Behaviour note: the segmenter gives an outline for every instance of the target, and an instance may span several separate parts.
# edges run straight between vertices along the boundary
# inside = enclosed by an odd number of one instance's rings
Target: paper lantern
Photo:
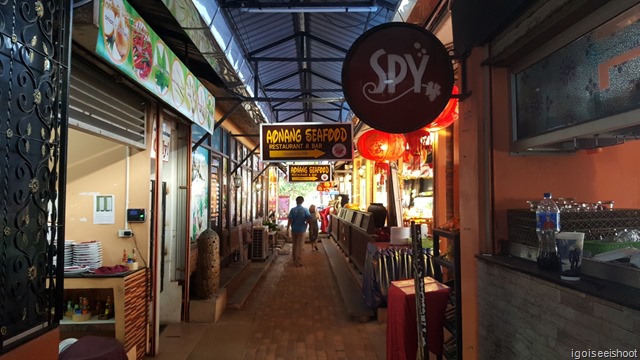
[[[430,133],[425,127],[416,131],[404,135],[407,142],[404,161],[411,164],[411,168],[414,170],[418,170],[423,162],[424,158],[426,158],[431,147]]]
[[[388,173],[390,169],[389,163],[387,162],[376,162],[374,165],[374,173],[377,174],[381,174]]]
[[[429,142],[429,138],[430,134],[426,128],[422,128],[418,130],[410,133],[405,134],[406,144],[406,148],[408,152],[412,155],[417,155],[423,150],[425,150]]]
[[[366,159],[379,162],[386,161],[393,161],[400,158],[405,150],[405,139],[403,134],[393,134],[380,131],[375,129],[373,130],[369,130],[362,134],[358,140],[357,147],[360,155]]]
[[[449,126],[455,122],[458,118],[458,98],[451,97],[444,109],[435,120],[428,125],[423,129],[425,129],[431,132],[435,132],[445,128]],[[458,94],[458,88],[454,84],[452,94]]]

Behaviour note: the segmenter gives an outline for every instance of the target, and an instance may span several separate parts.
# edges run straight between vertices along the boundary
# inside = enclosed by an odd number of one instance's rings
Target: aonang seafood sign
[[[353,160],[353,145],[352,124],[295,123],[286,125],[266,124],[261,124],[261,156],[263,161],[295,161],[318,160]]]
[[[200,126],[212,135],[214,128],[214,118],[215,98],[195,77],[128,3],[124,0],[103,0],[100,7],[98,36],[96,48],[96,53],[109,62],[129,77]]]
[[[333,180],[332,176],[331,165],[288,165],[289,182],[327,182]]]

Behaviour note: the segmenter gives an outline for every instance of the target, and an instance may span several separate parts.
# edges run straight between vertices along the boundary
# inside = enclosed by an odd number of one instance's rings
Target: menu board
[[[208,132],[212,135],[214,128],[214,120],[215,98],[199,81],[125,0],[103,0],[100,5],[99,28],[96,49],[96,53],[112,64],[122,72]]]

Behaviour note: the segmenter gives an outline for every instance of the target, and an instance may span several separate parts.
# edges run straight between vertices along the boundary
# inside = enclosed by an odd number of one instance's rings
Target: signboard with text
[[[353,160],[353,133],[352,124],[292,123],[287,125],[277,124],[262,124],[260,134],[261,155],[262,161],[269,162],[296,161],[343,160]]]
[[[147,24],[126,0],[105,0],[100,2],[100,12],[98,37],[95,52],[130,78],[211,134],[214,129],[215,98],[204,85],[200,82]]]
[[[437,37],[420,26],[406,23],[393,22],[376,26],[363,34],[355,41],[347,53],[342,70],[342,84],[345,97],[352,110],[362,122],[375,129],[390,133],[408,133],[423,128],[435,120],[445,107],[450,99],[454,83],[454,74],[452,62],[447,50]]]
[[[288,165],[288,176],[289,182],[327,182],[332,181],[332,173],[330,165]]]

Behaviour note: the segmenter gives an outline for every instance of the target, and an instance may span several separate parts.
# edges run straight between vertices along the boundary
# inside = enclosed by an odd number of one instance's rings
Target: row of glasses
[[[561,212],[575,212],[598,211],[613,210],[614,206],[614,201],[610,200],[593,202],[576,202],[574,198],[556,198],[555,201]],[[534,200],[526,201],[529,205],[530,210],[535,212],[540,201]]]
[[[565,200],[562,206],[558,205],[562,213],[563,212],[578,212],[601,211],[608,211],[613,210],[615,201],[611,200],[592,202],[576,202],[572,200],[571,202]]]

